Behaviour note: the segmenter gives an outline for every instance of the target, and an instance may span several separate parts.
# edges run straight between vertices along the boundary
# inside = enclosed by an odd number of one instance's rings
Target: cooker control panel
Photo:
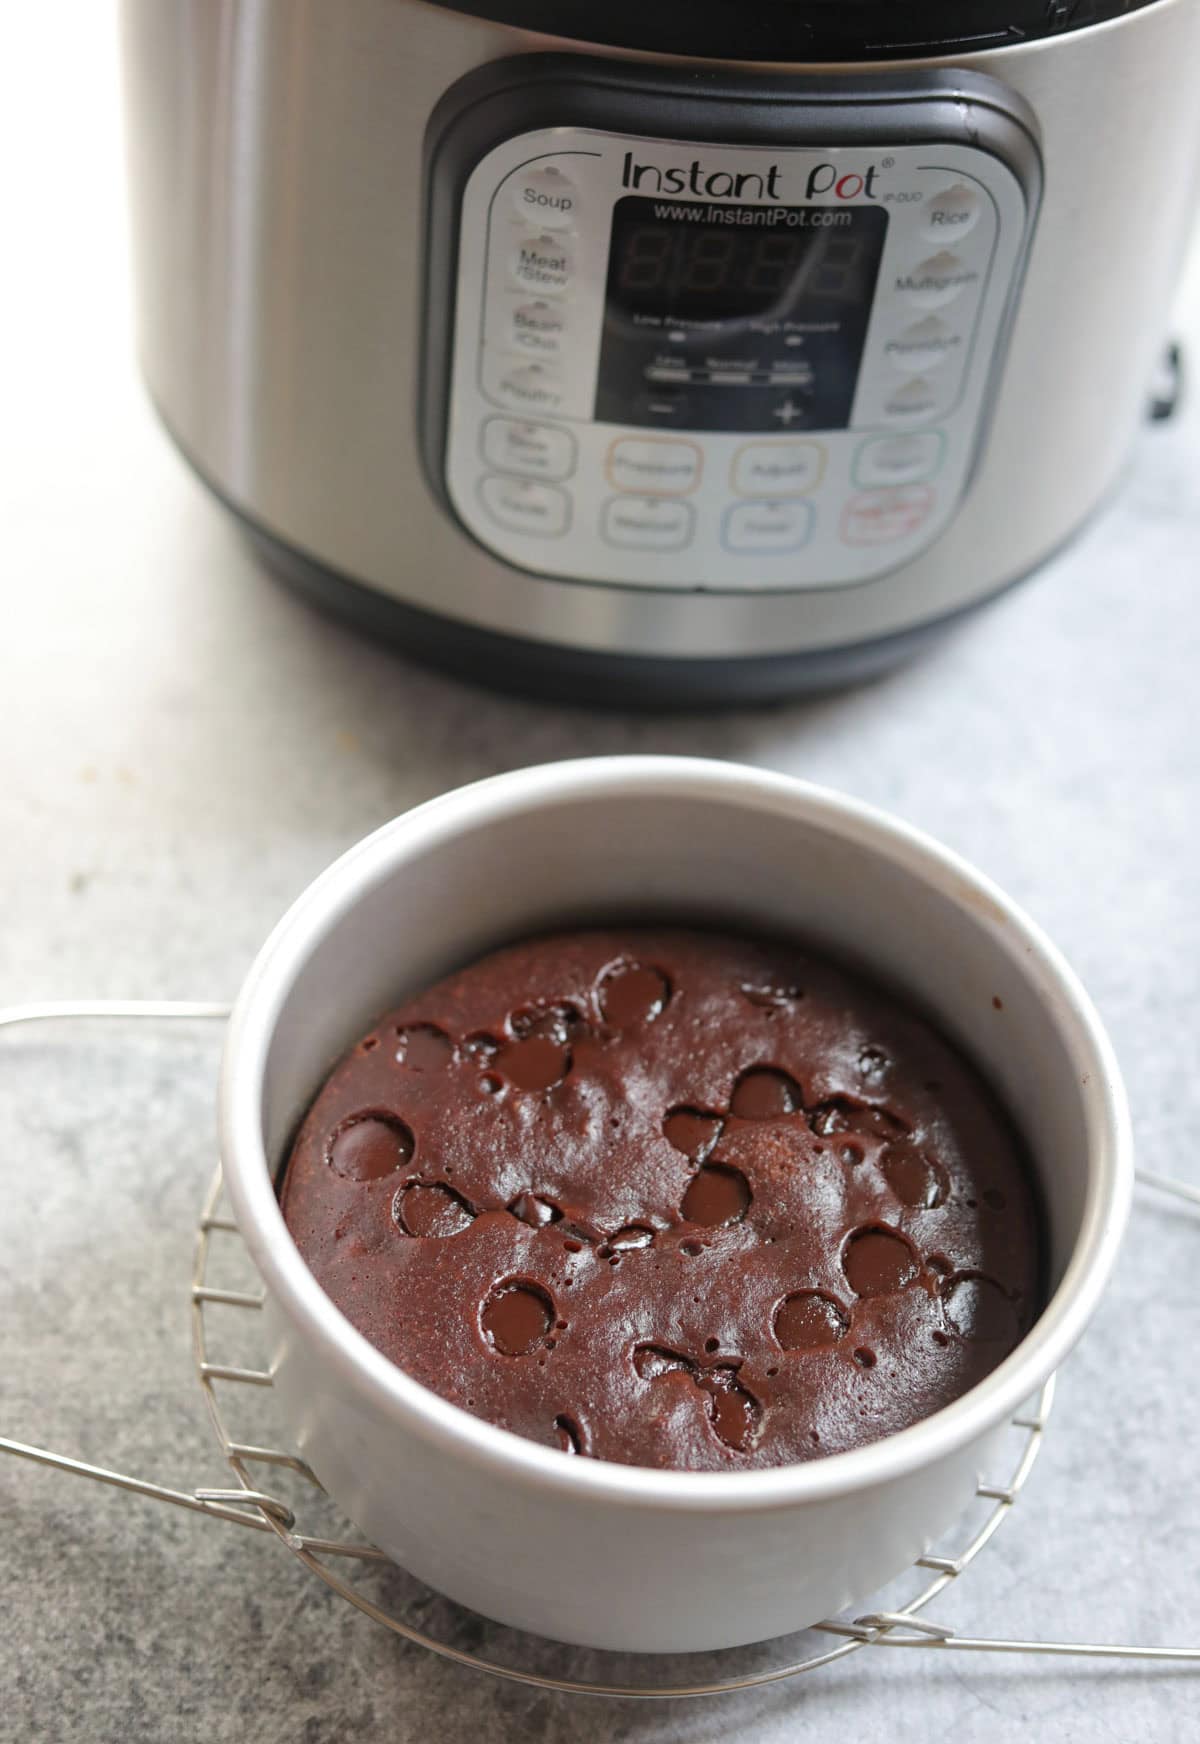
[[[914,557],[947,527],[967,487],[983,431],[1029,229],[1032,205],[1018,168],[994,150],[939,135],[930,123],[927,137],[811,146],[717,144],[552,125],[503,138],[476,161],[461,190],[442,467],[451,508],[473,537],[507,563],[538,574],[625,587],[751,591],[828,589],[870,582]]]

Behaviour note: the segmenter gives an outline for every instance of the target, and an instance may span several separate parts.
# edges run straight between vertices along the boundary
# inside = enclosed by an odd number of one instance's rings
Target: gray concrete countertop
[[[1080,971],[1106,1017],[1130,1084],[1141,1158],[1199,1182],[1200,1078],[1196,1065],[1200,516],[1200,396],[1178,422],[1141,432],[1121,492],[1067,552],[921,662],[859,693],[765,712],[666,721],[593,716],[502,701],[410,666],[314,616],[260,572],[155,426],[130,357],[110,18],[81,3],[9,25],[2,167],[9,295],[0,343],[0,550],[5,618],[0,648],[3,1000],[85,996],[229,998],[276,916],[329,858],[397,811],[459,782],[529,762],[603,751],[660,750],[742,759],[841,786],[932,831],[986,869],[1048,928]],[[395,1740],[828,1740],[1164,1739],[1194,1734],[1200,1672],[871,1651],[804,1681],[711,1706],[609,1707],[502,1687],[405,1647],[321,1587],[272,1541],[0,1459],[0,1740]],[[187,1291],[194,1220],[212,1165],[216,1033],[75,1029],[1,1037],[0,1432],[186,1488],[226,1482],[190,1367]],[[1043,1456],[1013,1518],[934,1615],[970,1633],[1200,1642],[1196,1291],[1200,1222],[1141,1192],[1120,1268],[1096,1323],[1065,1368]],[[411,1615],[468,1642],[507,1646],[502,1635],[411,1589]]]

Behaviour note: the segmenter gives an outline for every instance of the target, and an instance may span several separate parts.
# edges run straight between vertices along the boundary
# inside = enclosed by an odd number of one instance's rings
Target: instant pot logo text
[[[781,165],[773,164],[765,171],[734,171],[710,168],[698,158],[687,165],[662,166],[654,163],[635,162],[632,152],[624,153],[622,187],[653,193],[691,194],[716,199],[781,199]],[[827,194],[838,200],[875,199],[879,167],[873,163],[859,172],[831,162],[821,162],[809,169],[804,186],[804,197],[810,200]]]

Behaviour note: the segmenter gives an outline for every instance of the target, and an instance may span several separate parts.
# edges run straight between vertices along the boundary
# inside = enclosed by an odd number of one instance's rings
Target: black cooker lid
[[[433,0],[446,8],[530,31],[598,45],[665,54],[776,62],[865,61],[976,53],[1064,34],[1132,13],[1159,0],[602,0]]]

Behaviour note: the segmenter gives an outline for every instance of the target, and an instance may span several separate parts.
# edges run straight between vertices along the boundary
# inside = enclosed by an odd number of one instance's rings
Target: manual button
[[[503,477],[494,474],[484,476],[478,489],[485,508],[496,522],[508,529],[540,537],[557,537],[565,533],[570,521],[570,500],[566,492],[555,486],[527,479]]]
[[[620,438],[611,444],[606,458],[605,469],[610,483],[618,490],[647,495],[679,496],[689,494],[699,482],[703,460],[701,449],[694,442],[651,437],[640,439]]]
[[[666,551],[682,549],[691,540],[694,523],[694,510],[686,502],[669,498],[620,496],[608,499],[603,508],[601,518],[601,535],[609,545],[627,548]]]

